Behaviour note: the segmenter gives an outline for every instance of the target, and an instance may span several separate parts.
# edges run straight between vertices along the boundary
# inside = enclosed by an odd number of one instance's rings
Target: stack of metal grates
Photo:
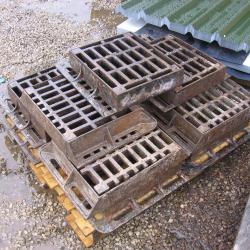
[[[157,40],[138,36],[132,33],[128,33],[70,50],[70,61],[59,61],[55,66],[18,80],[8,83],[9,95],[2,104],[5,108],[6,126],[10,136],[22,149],[27,156],[28,163],[42,183],[46,184],[58,194],[58,200],[68,211],[67,221],[87,247],[92,246],[97,239],[113,231],[179,187],[199,174],[207,167],[249,139],[250,135],[250,95],[247,91],[225,75],[225,69],[223,65],[177,38],[170,36]]]

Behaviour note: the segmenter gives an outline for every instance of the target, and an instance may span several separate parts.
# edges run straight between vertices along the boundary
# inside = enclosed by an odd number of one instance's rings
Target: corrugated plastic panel
[[[126,16],[140,19],[141,18],[147,22],[160,27],[166,25],[171,30],[184,34],[189,32],[196,38],[209,42],[217,41],[220,46],[237,51],[245,50],[247,53],[250,49],[250,0],[167,0],[127,0],[120,6],[119,6],[117,10]]]

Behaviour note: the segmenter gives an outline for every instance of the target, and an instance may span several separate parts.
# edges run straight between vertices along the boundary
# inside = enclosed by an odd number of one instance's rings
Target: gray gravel
[[[0,2],[0,35],[0,49],[1,53],[0,70],[1,74],[9,78],[18,77],[23,75],[43,68],[51,65],[60,58],[66,56],[69,48],[81,45],[87,42],[91,42],[114,34],[115,30],[116,24],[122,21],[123,17],[114,14],[113,5],[120,1],[105,1],[106,4],[94,3],[93,5],[99,7],[92,9],[90,21],[88,23],[78,24],[65,19],[63,15],[51,14],[45,11],[41,11],[38,9],[30,9],[29,7],[32,2],[33,6],[37,2],[41,4],[42,1],[34,0],[17,0],[13,1],[6,1]],[[112,3],[109,6],[108,2]]]
[[[96,244],[93,249],[185,249],[230,249],[233,245],[248,196],[250,192],[250,175],[249,171],[250,163],[250,141],[204,173],[198,178],[180,189],[126,225]],[[60,58],[65,56],[68,48],[115,34],[115,26],[124,19],[114,14],[113,10],[118,1],[97,1],[93,3],[92,18],[89,23],[81,24],[65,18],[63,15],[53,15],[39,9],[31,9],[27,7],[31,0],[0,1],[0,56],[0,74],[8,78],[19,77],[51,65]],[[83,249],[81,243],[64,221],[65,211],[57,202],[53,194],[41,187],[27,167],[22,164],[22,157],[18,151],[5,137],[3,132],[0,136],[1,143],[0,154],[1,163],[0,170],[0,249]],[[6,145],[11,148],[12,154],[9,154]],[[7,160],[6,166],[2,158]]]

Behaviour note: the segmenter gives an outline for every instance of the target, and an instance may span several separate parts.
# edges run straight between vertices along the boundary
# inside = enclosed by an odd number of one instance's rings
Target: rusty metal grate
[[[172,145],[173,141],[163,132],[158,129],[143,137],[138,140],[127,145],[126,146],[116,150],[111,154],[109,154],[103,158],[93,163],[86,166],[80,171],[83,177],[94,190],[100,195],[112,189],[130,178],[135,175],[139,172],[148,167],[156,163],[160,160],[164,158],[168,155],[172,153]]]
[[[89,197],[83,193],[84,188],[79,188],[77,179],[75,175],[68,175],[61,166],[62,157],[58,155],[54,147],[51,147],[53,143],[51,142],[46,145],[42,148],[41,153],[42,159],[45,160],[47,166],[48,160],[53,165],[53,169],[48,163],[49,170],[54,178],[58,181],[64,191],[76,207],[85,218],[89,218],[94,226],[98,231],[107,233],[114,230],[157,202],[167,195],[172,192],[185,183],[199,174],[206,168],[229,153],[241,144],[248,140],[250,131],[248,126],[242,131],[238,131],[237,133],[226,139],[227,147],[223,148],[218,146],[218,150],[210,149],[207,159],[199,164],[189,162],[170,177],[163,176],[165,181],[161,182],[156,178],[148,178],[149,181],[156,180],[156,186],[151,186],[147,180],[145,188],[149,186],[151,187],[147,190],[142,189],[142,193],[138,195],[132,195],[128,200],[126,196],[127,190],[125,189],[119,189],[118,196],[127,201],[122,206],[117,208],[116,205],[120,203],[116,201],[116,197],[111,193],[97,198],[94,203]],[[109,214],[105,214],[106,210],[101,206],[97,204],[107,204],[108,208],[112,210],[115,206],[115,210]],[[137,184],[142,183],[145,178],[143,175],[143,179],[133,178]],[[65,182],[61,182],[57,178],[56,171],[60,175]],[[157,163],[158,175],[162,175],[162,170]],[[165,163],[162,169],[166,169]],[[144,174],[148,174],[152,172],[147,172]],[[158,131],[157,130],[150,134],[152,134]],[[163,162],[166,161],[164,157]],[[56,157],[59,161],[55,160]],[[183,162],[184,158],[180,161]],[[135,193],[133,189],[133,194]],[[173,147],[174,142],[172,144]]]
[[[78,72],[82,73],[89,84],[98,89],[105,101],[118,110],[136,103],[143,101],[149,97],[154,96],[182,84],[183,78],[183,70],[174,64],[173,60],[166,56],[158,50],[154,49],[148,42],[131,33],[127,33],[122,35],[117,36],[98,42],[79,48],[73,49],[70,54],[72,58],[70,62],[73,68]]]
[[[178,87],[174,90],[160,95],[151,100],[154,104],[162,110],[165,110],[168,105],[173,103],[173,104],[177,105],[184,102],[188,99],[213,86],[217,85],[224,79],[225,71],[225,67],[219,62],[198,50],[176,37],[169,35],[165,37],[151,42],[152,46],[153,46],[162,52],[176,63],[184,68],[184,81],[182,85]]]
[[[94,91],[82,80],[75,82],[68,80],[76,74],[69,68],[53,68],[38,74],[10,83],[8,87],[11,100],[17,105],[20,110],[36,129],[41,138],[47,141],[53,140],[56,144],[76,166],[82,164],[83,160],[89,161],[96,156],[100,157],[114,148],[137,138],[142,135],[151,131],[156,127],[156,122],[152,117],[145,113],[143,109],[139,107],[124,110],[116,113]],[[87,94],[89,90],[93,91],[88,98]],[[95,100],[95,105],[93,105],[93,97]],[[108,112],[100,112],[105,110]],[[118,138],[126,138],[121,140]],[[51,76],[51,69],[53,73]],[[92,100],[90,103],[89,98]]]
[[[249,109],[250,105],[249,93],[244,89],[233,81],[232,80],[228,80],[223,82],[215,88],[213,88],[191,99],[185,103],[174,109],[182,116],[183,120],[184,119],[190,123],[202,133],[214,128],[220,124],[235,116],[242,111]]]
[[[99,112],[85,99],[82,96],[74,87],[69,81],[64,79],[64,77],[60,77],[52,80],[53,84],[46,82],[34,85],[32,91],[28,88],[28,93],[32,99],[43,112],[52,122],[58,129],[62,134],[66,133],[67,131],[71,131],[77,136],[84,134],[94,129],[103,124],[103,118]]]
[[[76,72],[72,69],[67,61],[62,60],[57,63],[57,65],[47,69],[21,79],[17,80],[16,85],[21,89],[26,89],[30,87],[32,88],[36,85],[38,86],[44,82],[50,81],[55,82],[61,79],[67,79],[84,97],[88,99],[92,106],[94,106],[96,110],[104,116],[110,115],[115,111],[96,93],[94,89],[81,78],[76,81],[74,80],[77,76]],[[16,90],[21,94],[17,87]]]
[[[153,46],[161,51],[179,65],[181,65],[184,69],[184,82],[181,88],[185,87],[185,86],[190,84],[195,81],[202,79],[206,76],[212,73],[217,71],[219,63],[214,59],[204,54],[188,44],[184,42],[180,39],[169,35],[169,36],[163,38],[152,42]]]
[[[157,127],[148,132],[135,137],[134,131],[123,136],[116,137],[114,141],[115,146],[108,150],[104,149],[105,154],[100,155],[96,154],[92,160],[88,160],[83,157],[79,160],[80,164],[76,165],[71,162],[68,158],[53,141],[50,142],[41,149],[41,158],[59,182],[64,186],[66,191],[82,210],[87,219],[97,211],[102,211],[110,215],[127,206],[131,201],[131,199],[138,199],[148,192],[154,189],[158,190],[158,186],[163,183],[180,169],[181,164],[189,155],[165,133]],[[89,205],[87,208],[72,192],[72,187],[77,187]],[[62,168],[67,178],[62,177],[58,169],[58,165]],[[149,177],[145,183],[145,176]],[[139,117],[138,112],[136,117]],[[102,150],[100,146],[98,149]]]
[[[79,136],[88,132],[112,120],[112,117],[106,118],[102,117],[102,115],[74,86],[74,85],[61,74],[60,71],[54,67],[49,69],[22,79],[16,81],[16,84],[12,84],[11,89],[15,92],[18,97],[22,97],[22,92],[25,90],[36,105],[44,114],[51,121],[61,134],[65,134],[71,131],[75,136]],[[102,110],[106,109],[108,111],[113,109],[106,104],[101,97],[96,95],[94,99],[98,102],[98,106],[102,105]],[[93,89],[82,80],[77,83],[84,89],[89,92],[89,95],[93,94]],[[68,69],[69,73],[75,75],[74,71]]]
[[[250,115],[250,96],[248,91],[229,78],[221,83],[216,87],[203,92],[175,108],[171,112],[165,113],[156,108],[152,108],[151,112],[157,119],[161,128],[166,132],[180,145],[188,150],[193,155],[206,151],[208,147],[210,147],[217,143],[217,141],[222,140],[236,131],[241,129],[248,123]]]

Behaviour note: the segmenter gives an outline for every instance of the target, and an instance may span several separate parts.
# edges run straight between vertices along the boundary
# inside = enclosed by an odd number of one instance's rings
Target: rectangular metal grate
[[[158,162],[172,153],[176,148],[172,147],[173,141],[163,132],[159,129],[156,130],[125,146],[121,148],[114,151],[113,153],[109,154],[93,163],[86,166],[80,171],[83,177],[88,183],[96,192],[99,196],[100,195],[114,188],[138,173],[144,169]]]
[[[220,63],[214,59],[205,54],[186,43],[180,39],[170,35],[165,37],[151,42],[152,46],[153,46],[162,52],[180,66],[184,68],[184,83],[180,86],[173,90],[155,97],[152,101],[156,106],[162,110],[164,110],[169,104],[173,104],[177,105],[184,102],[188,99],[213,86],[217,85],[224,79],[225,71],[225,67]]]
[[[136,103],[143,101],[149,97],[154,96],[182,84],[183,78],[183,70],[175,64],[173,60],[166,56],[160,51],[153,48],[150,43],[131,33],[127,33],[98,42],[79,48],[74,49],[70,51],[71,58],[70,62],[73,68],[78,72],[83,73],[87,82],[95,88],[97,88],[104,99],[111,106],[119,110]]]
[[[214,128],[222,123],[235,116],[242,111],[249,109],[250,105],[250,98],[249,92],[237,84],[233,81],[229,79],[223,82],[215,88],[213,88],[191,99],[185,103],[174,109],[186,120],[186,121],[190,123],[201,132],[203,133]]]
[[[107,118],[103,117],[103,113],[99,112],[97,106],[102,110],[106,110],[108,115],[112,108],[98,95],[93,96],[96,102],[95,106],[88,101],[76,88],[68,79],[67,80],[56,67],[53,67],[33,75],[16,81],[16,84],[12,84],[11,89],[15,92],[17,96],[21,97],[23,91],[26,91],[32,100],[36,105],[44,114],[51,121],[61,134],[66,134],[70,131],[77,137],[90,131],[112,120],[112,117]],[[78,84],[90,95],[95,91],[83,80],[79,80]],[[77,75],[72,69],[68,68],[69,73],[73,76]]]
[[[50,68],[50,69],[23,79],[13,82],[8,85],[9,92],[12,102],[17,105],[20,110],[35,128],[40,136],[47,141],[53,140],[54,142],[73,163],[78,166],[85,162],[93,160],[93,158],[102,156],[117,147],[134,140],[140,136],[153,130],[157,125],[156,121],[141,108],[136,106],[131,109],[126,109],[122,111],[114,113],[114,110],[99,96],[94,91],[85,81],[81,80],[74,82],[70,79],[69,75],[75,76],[75,73],[69,68]],[[67,74],[63,71],[68,70]],[[88,91],[91,91],[88,96]]]

